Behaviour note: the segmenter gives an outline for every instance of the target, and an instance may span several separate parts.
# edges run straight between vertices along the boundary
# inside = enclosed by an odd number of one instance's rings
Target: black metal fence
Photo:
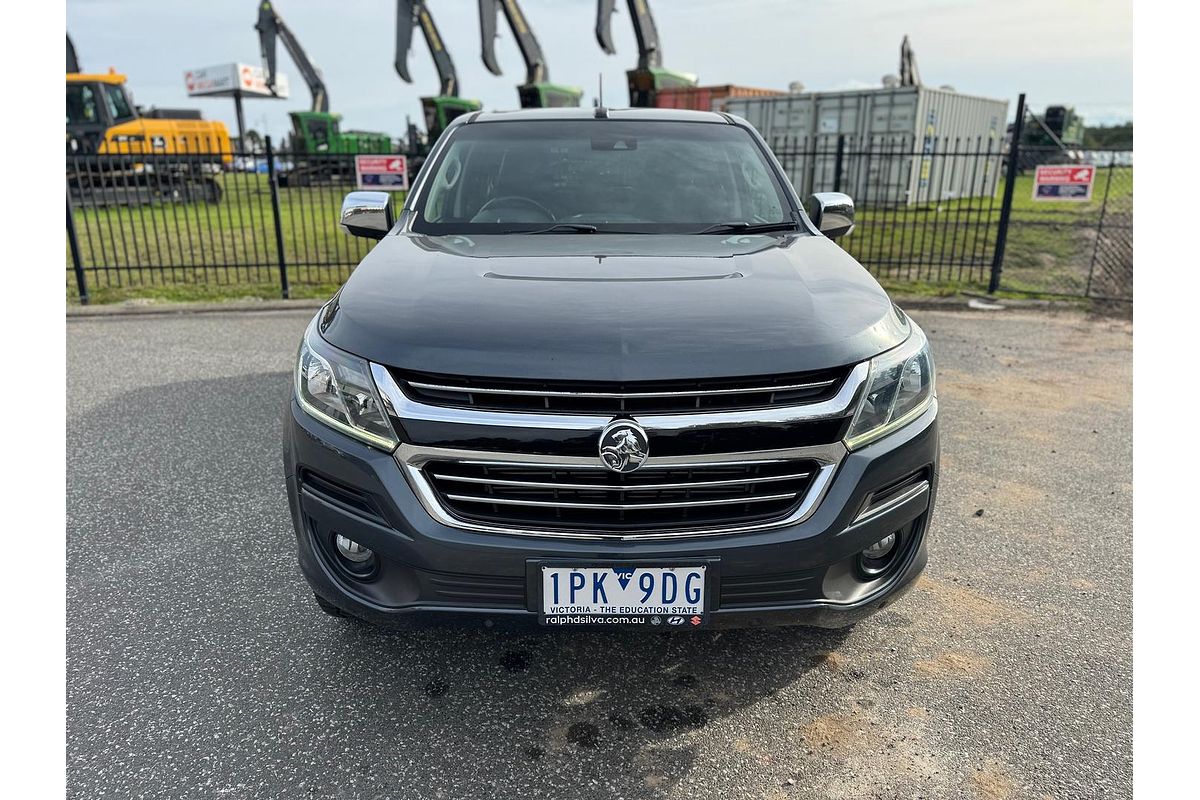
[[[857,230],[840,244],[886,285],[900,287],[917,283],[960,289],[995,290],[1035,295],[1086,297],[1132,301],[1132,150],[1074,151],[1058,148],[1018,149],[1011,195],[1006,207],[1010,152],[1001,140],[876,136],[865,139],[843,135],[772,140],[770,146],[802,197],[817,191],[843,191],[855,198]],[[1034,198],[1034,174],[1038,164],[1090,164],[1097,167],[1090,199],[1046,201]]]
[[[1003,155],[1000,141],[935,139],[927,142],[901,136],[856,137],[844,135],[777,139],[769,143],[801,197],[820,191],[843,191],[855,199],[857,220],[855,233],[841,240],[843,247],[880,279],[889,283],[933,283],[978,288],[987,286],[996,243]]]
[[[172,296],[183,285],[187,296],[332,294],[369,250],[369,241],[344,235],[336,224],[343,196],[355,188],[354,155],[309,155],[275,151],[268,139],[265,152],[197,153],[115,155],[67,155],[68,295],[83,302],[137,296]]]
[[[844,135],[771,141],[771,147],[802,197],[813,191],[844,191],[856,199],[858,229],[840,243],[890,289],[929,284],[949,290],[999,290],[1026,294],[1132,300],[1132,151],[1075,152],[1021,148],[1014,163],[1012,192],[1006,191],[1011,155],[1001,140],[882,136],[862,140]],[[84,302],[137,296],[326,295],[336,290],[370,248],[370,242],[342,235],[336,223],[342,197],[355,186],[353,155],[299,155],[272,149],[264,153],[141,155],[68,155],[68,296]],[[1032,175],[1037,163],[1096,164],[1096,180],[1088,201],[1035,201]]]

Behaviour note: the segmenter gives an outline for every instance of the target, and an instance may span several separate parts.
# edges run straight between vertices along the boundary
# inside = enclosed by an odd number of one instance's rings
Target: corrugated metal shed
[[[827,155],[835,151],[839,137],[845,136],[842,190],[856,196],[869,196],[873,202],[910,203],[992,195],[1000,173],[1000,150],[1006,127],[1008,102],[961,94],[950,90],[916,86],[847,91],[792,94],[777,97],[729,98],[725,110],[748,120],[780,156],[798,192],[802,194],[833,189],[834,159]]]

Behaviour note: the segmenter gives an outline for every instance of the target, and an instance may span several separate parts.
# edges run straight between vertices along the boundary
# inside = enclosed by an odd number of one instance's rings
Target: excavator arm
[[[508,23],[514,35],[526,66],[526,85],[549,82],[549,75],[543,51],[528,24],[516,0],[478,0],[482,45],[482,59],[486,67],[491,73],[499,76],[502,72],[496,59],[495,46],[497,35],[497,19],[502,7]]]
[[[281,40],[312,94],[312,112],[329,113],[329,101],[325,85],[318,70],[312,63],[294,35],[275,10],[270,0],[262,0],[259,9],[259,16],[255,28],[259,33],[262,56],[266,70],[266,81],[269,88],[274,92],[277,70],[276,41]]]
[[[458,93],[458,81],[456,71],[442,38],[425,3],[421,0],[398,0],[397,13],[396,50],[394,66],[401,79],[408,83],[413,82],[408,65],[408,56],[411,50],[414,28],[419,25],[434,61],[438,73],[440,84],[439,95],[456,97]]]
[[[656,102],[656,95],[659,90],[696,86],[697,82],[695,75],[664,68],[660,42],[656,25],[651,14],[647,0],[626,0],[638,45],[638,61],[635,69],[627,71],[630,99],[630,105],[636,107],[653,107]],[[612,36],[611,21],[616,5],[616,0],[598,0],[595,34],[598,42],[605,53],[614,54],[616,50]]]
[[[657,29],[649,8],[647,0],[626,0],[638,45],[639,57],[637,68],[643,70],[662,66],[662,54]],[[615,10],[616,0],[598,0],[596,28],[595,32],[598,43],[606,54],[615,54],[616,50],[612,35],[612,16]]]
[[[910,43],[909,37],[905,35],[902,41],[900,55],[900,86],[921,86],[921,81],[915,58],[915,55]]]
[[[76,52],[73,43],[68,34],[66,38],[66,73],[80,73],[81,70]]]

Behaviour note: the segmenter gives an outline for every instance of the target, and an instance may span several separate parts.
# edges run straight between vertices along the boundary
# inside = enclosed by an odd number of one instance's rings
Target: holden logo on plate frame
[[[649,452],[649,443],[646,431],[634,421],[625,419],[614,419],[604,427],[599,443],[600,459],[609,470],[619,473],[628,473],[637,469],[647,460]]]

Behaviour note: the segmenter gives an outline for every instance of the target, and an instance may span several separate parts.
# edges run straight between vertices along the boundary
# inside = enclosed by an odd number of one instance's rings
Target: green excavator
[[[438,73],[440,85],[438,95],[421,97],[426,127],[424,142],[410,124],[406,149],[412,161],[409,166],[410,174],[415,175],[420,166],[415,160],[422,160],[451,121],[464,114],[480,110],[483,106],[479,101],[459,97],[456,70],[428,8],[424,0],[398,0],[396,34],[395,69],[402,80],[411,84],[413,80],[408,65],[408,57],[412,47],[414,28],[420,27]]]
[[[639,55],[637,68],[627,71],[630,102],[631,107],[655,107],[655,93],[661,89],[697,86],[697,75],[668,69],[662,67],[662,54],[656,26],[650,11],[647,0],[626,0],[638,45]],[[595,33],[598,43],[604,52],[611,55],[617,52],[612,38],[611,19],[615,10],[616,0],[599,0]]]
[[[526,108],[578,107],[583,93],[582,88],[550,83],[548,69],[543,52],[516,0],[478,0],[482,43],[482,59],[487,69],[494,75],[501,75],[502,71],[496,59],[495,47],[498,15],[502,7],[509,26],[513,33],[526,66],[526,81],[517,87],[520,106]]]
[[[392,141],[388,134],[340,129],[341,116],[330,112],[328,94],[320,72],[311,61],[294,34],[281,18],[270,0],[261,0],[256,28],[258,32],[268,87],[274,92],[277,72],[276,43],[281,41],[308,87],[312,97],[311,110],[290,112],[293,127],[289,148],[295,156],[337,154],[387,154],[393,151]],[[298,165],[291,176],[302,183],[327,169],[316,169],[315,162],[302,168]]]

